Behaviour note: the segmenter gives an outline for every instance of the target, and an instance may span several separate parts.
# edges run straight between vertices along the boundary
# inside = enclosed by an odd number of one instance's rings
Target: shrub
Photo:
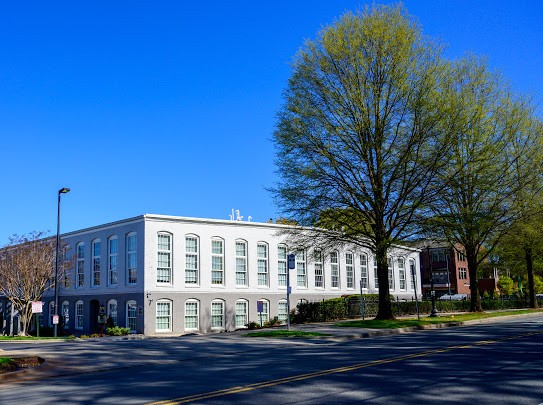
[[[263,327],[270,327],[277,326],[281,325],[281,321],[279,320],[277,316],[273,318],[264,323]]]
[[[128,328],[121,327],[117,326],[113,326],[115,327],[110,327],[106,328],[106,333],[107,335],[116,336],[120,336],[127,335],[130,333],[130,329]]]
[[[256,322],[252,321],[245,325],[249,330],[260,329],[260,324]]]

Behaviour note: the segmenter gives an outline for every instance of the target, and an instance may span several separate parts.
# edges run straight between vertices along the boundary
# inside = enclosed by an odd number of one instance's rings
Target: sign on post
[[[42,301],[38,301],[36,302],[32,302],[32,313],[37,313],[35,314],[42,313],[43,313],[43,303]]]
[[[59,316],[57,315],[53,315],[52,320],[53,325],[58,325],[59,323]]]
[[[259,314],[260,321],[260,325],[261,327],[263,326],[262,319],[262,315],[264,304],[264,302],[260,300],[258,300],[257,303],[257,311]]]
[[[288,269],[294,269],[296,267],[295,264],[295,254],[289,254],[288,257]]]

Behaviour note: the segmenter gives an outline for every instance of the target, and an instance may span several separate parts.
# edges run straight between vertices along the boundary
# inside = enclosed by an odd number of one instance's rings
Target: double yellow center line
[[[147,405],[174,405],[186,403],[245,392],[283,384],[315,378],[332,374],[343,373],[373,366],[402,361],[460,349],[467,349],[500,342],[534,335],[543,333],[543,331],[538,331],[521,334],[499,339],[477,341],[471,344],[450,346],[444,348],[436,349],[384,359],[371,361],[352,365],[324,370],[277,379],[235,387],[173,399],[150,403]]]

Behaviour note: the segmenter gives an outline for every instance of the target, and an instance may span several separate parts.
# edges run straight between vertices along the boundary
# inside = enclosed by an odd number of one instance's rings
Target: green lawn
[[[11,358],[7,357],[0,357],[0,365],[7,364],[11,362],[12,361]]]
[[[330,336],[331,335],[315,332],[296,331],[292,330],[290,331],[286,330],[269,330],[264,331],[252,332],[245,335],[251,337],[274,337],[278,338],[301,337]]]
[[[371,319],[362,321],[363,320],[347,321],[339,322],[333,325],[339,327],[349,327],[372,328],[376,329],[409,327],[452,322],[460,322],[504,316],[511,315],[527,314],[531,313],[542,312],[542,310],[537,310],[528,309],[524,310],[520,310],[497,312],[468,313],[452,315],[447,315],[436,317],[421,316],[420,322],[416,318],[403,318],[395,320],[375,320]]]

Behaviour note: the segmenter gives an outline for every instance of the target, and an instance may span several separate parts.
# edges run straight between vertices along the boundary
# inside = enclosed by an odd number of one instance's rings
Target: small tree
[[[0,251],[0,291],[12,304],[15,309],[19,312],[22,325],[21,335],[26,335],[32,318],[32,302],[41,300],[44,292],[54,287],[55,266],[55,251],[56,239],[52,237],[45,237],[45,232],[33,232],[27,235],[20,236],[16,235],[10,237],[8,244]],[[64,258],[59,261],[59,279],[61,279],[68,264]]]
[[[514,287],[514,283],[512,279],[510,277],[506,276],[500,276],[497,284],[501,295],[511,295],[513,292]]]

